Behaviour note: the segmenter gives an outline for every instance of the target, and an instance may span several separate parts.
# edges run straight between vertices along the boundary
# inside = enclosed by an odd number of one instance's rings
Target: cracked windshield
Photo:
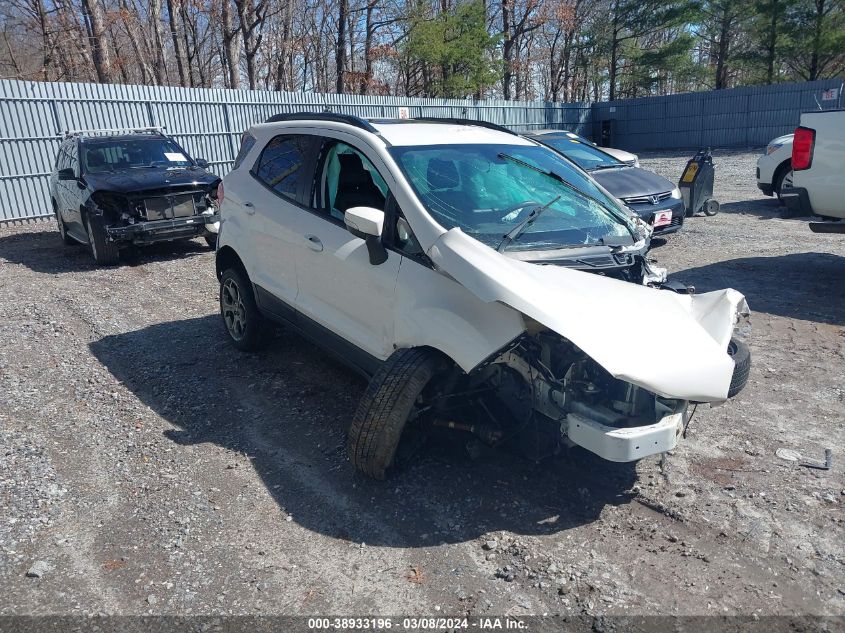
[[[632,233],[623,211],[581,172],[545,148],[519,145],[449,145],[393,148],[393,153],[425,207],[440,224],[448,229],[456,227],[493,248],[520,250],[542,249],[603,244],[629,244],[633,242]]]

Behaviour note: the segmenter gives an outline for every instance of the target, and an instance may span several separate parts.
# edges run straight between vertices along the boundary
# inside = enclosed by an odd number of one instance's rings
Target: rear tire
[[[227,332],[231,341],[239,350],[247,352],[259,350],[266,344],[268,325],[258,309],[253,292],[252,287],[244,273],[234,268],[228,268],[221,274],[219,301],[221,314]]]
[[[114,265],[118,263],[119,259],[119,246],[114,242],[109,240],[103,223],[102,216],[95,216],[85,215],[85,224],[89,242],[89,247],[96,264],[103,266]]]
[[[728,353],[734,361],[735,365],[728,394],[728,398],[733,398],[743,390],[747,383],[750,374],[751,364],[750,350],[746,344],[738,339],[732,338],[728,347]]]
[[[217,244],[217,234],[209,234],[204,236],[204,239],[207,244],[212,250],[216,250]]]
[[[399,349],[390,356],[372,378],[355,412],[348,434],[348,451],[351,462],[356,469],[372,478],[383,480],[398,464],[397,456],[406,426],[422,393],[438,371],[444,367],[444,358],[437,352],[428,348]]]

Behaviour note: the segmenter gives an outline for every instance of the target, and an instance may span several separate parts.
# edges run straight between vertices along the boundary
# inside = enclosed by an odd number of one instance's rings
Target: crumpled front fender
[[[729,289],[694,295],[683,295],[667,290],[659,290],[553,265],[543,266],[521,262],[490,249],[457,229],[452,229],[441,236],[429,251],[429,256],[440,271],[447,274],[484,302],[505,304],[556,332],[576,345],[612,375],[666,397],[701,402],[718,402],[726,399],[735,364],[726,351],[738,315],[749,312],[744,297],[737,291]]]

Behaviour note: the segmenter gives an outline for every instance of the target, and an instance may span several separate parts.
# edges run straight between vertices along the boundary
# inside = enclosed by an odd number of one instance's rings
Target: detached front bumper
[[[682,228],[686,214],[686,210],[682,199],[668,198],[665,200],[661,201],[656,204],[642,203],[628,205],[641,219],[651,226],[653,226],[657,212],[668,211],[672,211],[672,219],[670,224],[654,228],[653,235],[658,236],[673,233],[678,231]]]
[[[683,429],[684,413],[678,413],[667,415],[657,423],[645,426],[620,428],[608,426],[577,413],[569,413],[567,417],[568,428],[566,434],[569,440],[607,460],[615,462],[627,462],[636,461],[645,457],[666,452],[675,448]]]
[[[109,239],[118,242],[129,242],[137,244],[142,244],[179,239],[184,239],[216,232],[219,226],[219,214],[202,214],[188,217],[140,222],[118,226],[111,226],[106,228]]]

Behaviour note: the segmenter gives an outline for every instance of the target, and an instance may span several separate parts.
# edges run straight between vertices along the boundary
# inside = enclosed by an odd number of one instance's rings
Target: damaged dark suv
[[[104,130],[68,133],[61,144],[50,184],[51,201],[63,242],[68,245],[78,243],[88,245],[97,265],[117,264],[121,248],[131,245],[142,245],[156,242],[203,237],[211,247],[215,247],[219,221],[217,206],[217,189],[221,179],[204,169],[209,165],[204,159],[192,159],[178,143],[158,129],[123,131]]]

